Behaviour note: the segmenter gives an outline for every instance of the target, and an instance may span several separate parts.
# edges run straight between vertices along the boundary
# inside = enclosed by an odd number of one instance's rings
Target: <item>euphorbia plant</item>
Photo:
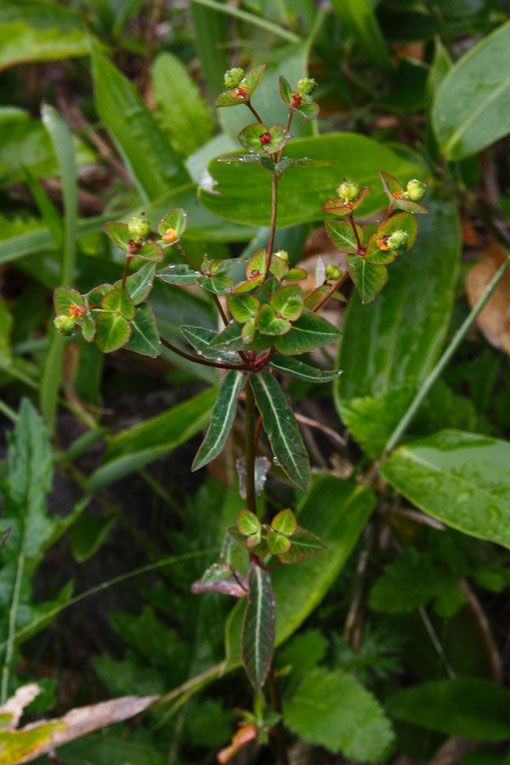
[[[266,124],[250,100],[266,68],[262,65],[245,74],[242,69],[230,69],[225,76],[226,90],[216,98],[216,107],[246,106],[256,120],[242,128],[238,139],[246,153],[218,159],[222,161],[258,162],[268,172],[272,190],[271,220],[267,246],[242,260],[244,275],[238,279],[240,258],[217,260],[204,255],[199,268],[187,254],[182,241],[186,230],[186,211],[176,208],[162,218],[152,239],[150,224],[143,215],[126,222],[106,223],[105,233],[125,254],[124,272],[117,283],[97,285],[84,295],[63,285],[55,290],[56,326],[65,335],[79,328],[86,342],[94,341],[105,354],[123,347],[155,358],[163,345],[192,361],[224,370],[207,432],[191,468],[198,471],[218,456],[224,447],[236,415],[239,400],[244,401],[244,456],[237,461],[241,494],[247,506],[238,513],[236,524],[227,528],[219,562],[212,565],[192,587],[194,594],[214,590],[246,600],[241,638],[244,668],[257,693],[255,713],[245,713],[246,736],[237,736],[237,741],[264,740],[271,731],[280,737],[273,668],[275,605],[270,573],[278,566],[295,564],[322,551],[324,542],[299,525],[292,508],[279,509],[272,517],[266,517],[257,502],[272,462],[257,453],[264,432],[276,461],[291,482],[305,493],[310,488],[310,464],[297,422],[279,381],[281,374],[311,383],[332,382],[341,371],[321,369],[302,356],[339,339],[340,330],[319,314],[350,277],[365,304],[374,299],[388,279],[387,266],[411,248],[418,232],[414,214],[428,212],[419,203],[425,191],[422,183],[414,179],[405,186],[383,171],[380,176],[390,202],[382,219],[360,225],[353,216],[371,190],[345,178],[340,179],[336,197],[325,200],[322,211],[336,217],[325,222],[327,233],[342,257],[326,266],[319,260],[312,289],[301,286],[308,274],[304,268],[294,267],[288,253],[274,248],[278,208],[278,185],[283,174],[295,166],[328,164],[315,159],[287,157],[285,152],[294,119],[314,120],[319,108],[310,98],[316,81],[304,77],[294,90],[284,77],[280,77],[280,94],[288,109],[286,126]],[[222,327],[218,332],[198,326],[180,326],[180,331],[191,348],[187,353],[160,337],[154,313],[147,302],[155,278],[170,285],[198,287],[210,295],[217,308]],[[263,690],[268,676],[272,686],[273,712],[264,712]],[[139,269],[130,273],[133,260],[145,261]],[[156,269],[170,254],[174,262]],[[280,758],[286,760],[281,736],[279,742]],[[234,741],[228,756],[237,750]]]

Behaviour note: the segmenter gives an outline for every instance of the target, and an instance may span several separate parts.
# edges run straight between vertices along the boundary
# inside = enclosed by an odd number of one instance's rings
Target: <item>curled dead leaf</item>
[[[252,724],[242,726],[236,733],[235,733],[229,746],[223,749],[218,753],[217,758],[218,762],[222,765],[229,762],[238,751],[248,743],[256,738],[257,734],[257,727]]]
[[[504,275],[500,283],[477,319],[478,326],[490,344],[510,355],[510,268]],[[466,281],[466,288],[469,305],[473,307],[505,259],[505,253],[498,247],[494,246],[488,250],[488,255],[481,260],[469,271]]]

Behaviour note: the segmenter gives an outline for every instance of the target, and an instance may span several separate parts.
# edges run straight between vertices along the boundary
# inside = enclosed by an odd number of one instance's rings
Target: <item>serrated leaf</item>
[[[155,316],[151,306],[144,304],[137,307],[135,319],[130,322],[131,334],[127,342],[124,347],[128,350],[154,358],[160,355],[161,351],[161,344]]]
[[[502,741],[510,738],[510,693],[499,685],[480,678],[455,678],[424,683],[396,693],[389,698],[386,705],[390,714],[409,723],[457,737],[483,741]]]
[[[368,262],[358,254],[352,254],[347,256],[346,261],[351,278],[361,298],[362,304],[371,303],[383,288],[388,278],[387,268],[383,265],[376,265]]]
[[[216,457],[223,448],[231,428],[236,412],[237,399],[246,381],[246,377],[244,373],[233,370],[229,370],[223,379],[219,387],[217,399],[212,411],[210,424],[206,435],[198,451],[192,466],[192,470],[198,470]]]
[[[274,647],[275,629],[275,607],[273,590],[269,573],[252,562],[250,565],[248,602],[245,611],[241,636],[241,641],[243,664],[249,680],[257,691],[261,690],[264,684],[271,665]]]
[[[291,538],[291,546],[289,550],[279,557],[282,564],[293,564],[311,557],[320,553],[325,549],[325,545],[321,541],[316,535],[298,525]]]
[[[285,355],[295,355],[307,352],[336,340],[340,337],[340,331],[328,321],[322,317],[305,308],[297,321],[293,323],[291,331],[286,335],[276,338],[274,345],[279,352]]]
[[[349,253],[356,253],[358,249],[358,245],[354,231],[350,223],[346,221],[326,221],[325,224],[328,235],[331,241],[340,252]],[[363,231],[359,226],[355,226],[361,242],[363,242]]]
[[[276,352],[271,358],[269,366],[292,377],[310,382],[321,383],[327,383],[337,379],[341,372],[340,370],[322,370],[305,363],[291,356],[284,356]]]
[[[119,349],[126,344],[130,337],[131,333],[130,323],[124,317],[110,313],[100,313],[97,318],[96,323],[96,342],[101,351],[105,353],[109,353]]]
[[[508,469],[510,457],[510,443],[476,434],[445,430],[427,438],[399,447],[383,465],[381,472],[385,479],[419,508],[450,526],[466,533],[510,547],[510,475]]]
[[[150,293],[152,288],[156,268],[155,264],[149,262],[136,272],[126,279],[125,288],[135,305],[138,305],[144,302]],[[121,286],[123,280],[120,280],[114,283],[115,288]]]
[[[135,315],[135,307],[133,302],[128,293],[121,288],[115,288],[104,295],[101,302],[101,307],[106,311],[114,313],[117,313],[127,319],[133,319]]]
[[[310,468],[307,453],[294,415],[288,403],[282,390],[272,375],[265,371],[257,375],[252,375],[251,381],[259,410],[262,414],[264,430],[269,438],[273,452],[283,469],[291,480],[303,491],[307,491],[310,484]]]
[[[394,737],[390,723],[376,699],[353,676],[339,670],[331,672],[325,669],[316,669],[308,673],[294,694],[288,700],[284,700],[284,717],[286,725],[295,733],[306,742],[320,745],[334,753],[342,752],[348,759],[371,763],[379,762],[387,756]]]

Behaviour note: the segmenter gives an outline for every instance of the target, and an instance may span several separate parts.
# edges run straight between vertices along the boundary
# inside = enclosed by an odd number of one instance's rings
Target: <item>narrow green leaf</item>
[[[510,443],[474,434],[446,430],[426,438],[401,447],[383,464],[382,473],[387,481],[423,511],[466,533],[510,547],[510,475],[508,469],[510,457]]]
[[[394,736],[391,725],[378,702],[353,676],[340,670],[330,671],[318,667],[307,674],[298,688],[289,699],[284,702],[284,717],[286,725],[304,741],[324,747],[334,753],[342,752],[346,758],[367,763],[381,762],[387,758]]]
[[[80,563],[84,562],[94,555],[106,540],[116,522],[116,515],[105,516],[88,514],[83,514],[73,526],[70,535],[71,550],[74,558]]]
[[[510,132],[510,22],[506,22],[468,51],[442,80],[435,97],[432,113],[432,121],[442,150],[448,159],[459,159],[476,153]]]
[[[311,311],[304,309],[302,314],[298,320],[292,324],[292,330],[287,334],[276,338],[274,344],[277,350],[284,355],[294,355],[304,353],[339,339],[341,333],[337,328],[324,318]]]
[[[131,174],[143,199],[147,201],[156,199],[167,190],[183,185],[190,180],[187,172],[134,86],[100,51],[97,45],[92,46],[92,67],[94,82],[96,108]]]
[[[200,431],[204,426],[208,419],[216,397],[216,388],[211,388],[160,415],[120,432],[111,439],[103,458],[103,463],[90,477],[87,488],[91,492],[97,491],[131,472],[138,470],[153,461],[170,452]]]
[[[387,270],[384,265],[376,265],[367,261],[359,255],[355,254],[347,255],[346,261],[351,278],[359,294],[364,305],[373,301],[383,288],[388,278]]]
[[[100,313],[97,318],[96,323],[96,341],[100,350],[105,353],[110,353],[124,346],[130,338],[131,332],[130,324],[124,317],[110,313]]]
[[[307,453],[293,412],[287,401],[283,392],[279,385],[269,372],[262,372],[261,374],[253,375],[251,379],[258,408],[262,415],[264,429],[270,440],[273,453],[288,476],[302,491],[307,491],[310,485],[310,468]]]
[[[231,428],[236,412],[237,399],[246,381],[246,377],[244,373],[233,370],[229,370],[223,379],[219,387],[217,399],[212,411],[209,428],[192,465],[192,470],[198,470],[216,457],[222,451]]]
[[[243,665],[250,681],[257,691],[261,691],[270,668],[274,649],[275,629],[275,605],[272,585],[269,573],[252,562],[250,566],[248,602],[246,607],[241,638]]]
[[[149,356],[154,359],[161,354],[161,344],[155,316],[152,308],[148,304],[144,304],[137,307],[135,319],[130,322],[131,334],[124,348],[140,354]]]
[[[378,66],[387,71],[391,70],[391,63],[385,40],[378,23],[372,4],[369,0],[332,0],[333,7],[340,18],[347,26],[366,53]]]
[[[336,380],[341,373],[341,370],[322,370],[307,364],[291,356],[287,357],[275,352],[271,358],[270,367],[271,367],[292,377],[310,382],[326,383]]]
[[[201,327],[184,325],[179,328],[186,339],[198,353],[208,359],[215,359],[219,361],[226,361],[230,363],[237,363],[239,360],[238,354],[209,347],[212,342],[218,333],[213,330]]]
[[[87,56],[89,52],[89,38],[86,32],[78,28],[65,30],[59,29],[55,26],[45,29],[39,29],[20,19],[15,21],[0,23],[0,70],[17,65],[40,61],[50,61],[80,56]]]
[[[510,693],[499,685],[480,678],[455,678],[424,683],[408,689],[400,691],[390,697],[387,702],[387,710],[398,719],[451,736],[478,741],[504,741],[510,737]]]

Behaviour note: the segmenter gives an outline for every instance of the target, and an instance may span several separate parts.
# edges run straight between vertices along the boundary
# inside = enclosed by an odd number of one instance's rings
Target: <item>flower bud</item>
[[[288,252],[282,249],[280,249],[274,254],[283,260],[287,262],[288,262],[289,258],[289,256]]]
[[[400,229],[395,231],[387,238],[386,243],[388,249],[392,250],[396,250],[403,249],[407,244],[408,237],[406,232]]]
[[[134,240],[138,243],[148,235],[150,231],[150,227],[149,224],[145,218],[137,216],[131,218],[128,224],[129,233],[133,235]]]
[[[317,86],[317,82],[313,78],[305,77],[298,80],[298,88],[301,96],[305,95],[309,95]]]
[[[338,192],[340,198],[346,202],[354,200],[359,196],[360,189],[358,184],[344,179],[337,189],[337,194]]]
[[[243,78],[245,73],[243,69],[239,67],[235,67],[226,71],[224,75],[224,84],[227,89],[233,89],[237,87]]]
[[[67,336],[71,335],[74,331],[77,323],[77,318],[72,315],[65,315],[63,314],[56,317],[53,322],[56,328],[61,335]]]
[[[326,265],[325,273],[327,280],[337,281],[341,277],[342,273],[341,269],[337,265],[331,264]]]
[[[416,179],[413,179],[408,182],[406,190],[408,195],[409,199],[413,201],[418,202],[424,197],[425,193],[425,185],[420,181]]]

